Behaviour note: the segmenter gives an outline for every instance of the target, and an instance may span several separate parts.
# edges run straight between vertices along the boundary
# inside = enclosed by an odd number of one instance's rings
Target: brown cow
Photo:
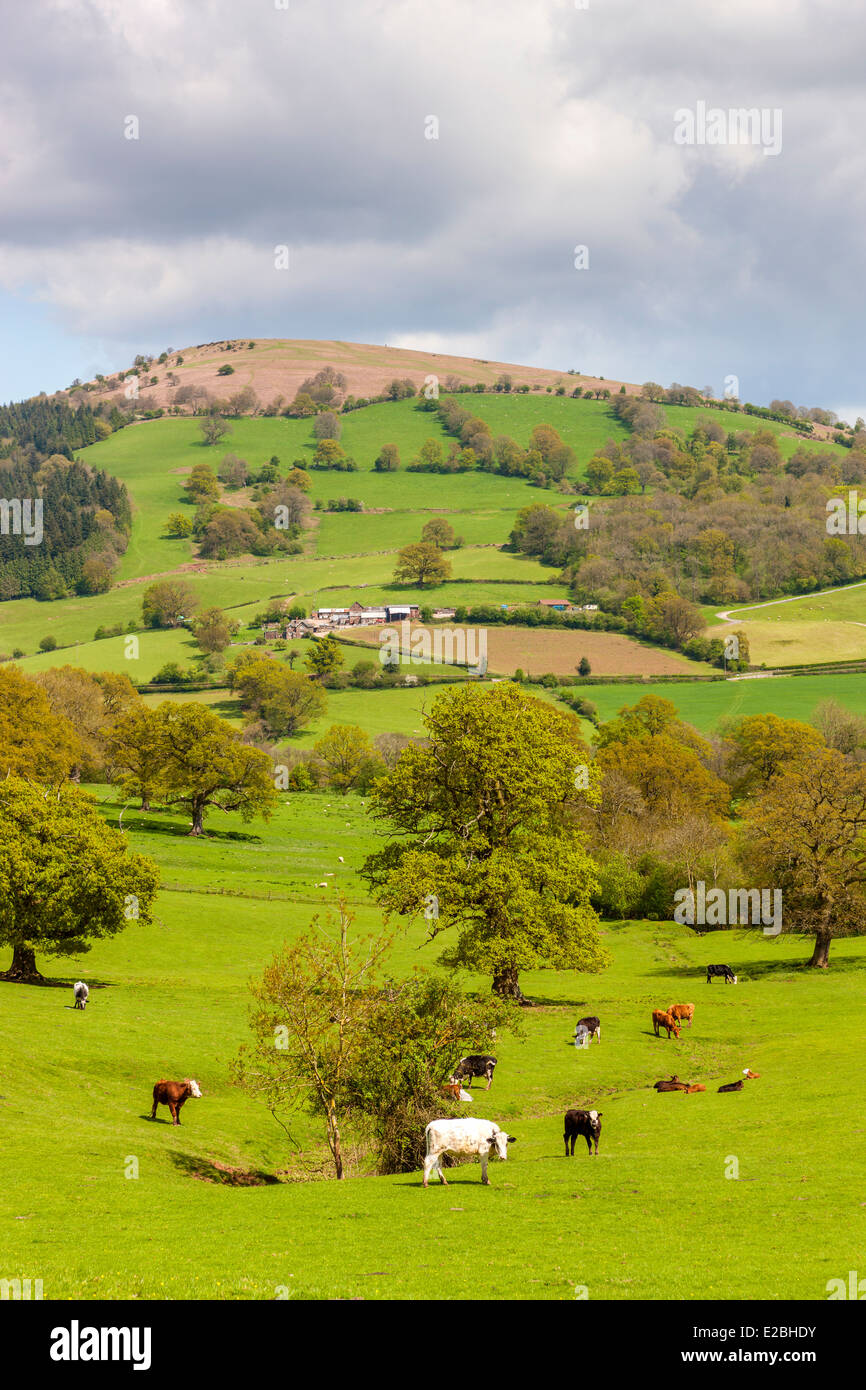
[[[744,1077],[748,1079],[760,1079],[760,1074],[755,1073],[748,1068],[745,1068],[743,1072]]]
[[[695,1005],[691,1003],[671,1005],[668,1011],[672,1018],[679,1020],[686,1020],[691,1029]]]
[[[688,1092],[691,1093],[706,1092],[706,1086],[701,1084],[695,1084],[688,1087]]]
[[[179,1082],[162,1079],[153,1087],[153,1107],[150,1119],[155,1120],[158,1103],[168,1105],[172,1116],[172,1124],[180,1126],[179,1112],[188,1098],[201,1098],[202,1093],[196,1080],[189,1079]]]
[[[441,1088],[441,1095],[445,1098],[449,1098],[454,1100],[463,1102],[472,1101],[472,1096],[462,1086],[459,1081],[452,1081]]]
[[[667,1030],[667,1037],[670,1038],[671,1032],[673,1032],[676,1038],[680,1036],[679,1029],[675,1020],[668,1012],[660,1010],[654,1010],[652,1016],[652,1021],[655,1034],[658,1038],[660,1035],[660,1028],[663,1027]]]
[[[659,1093],[664,1093],[677,1091],[687,1093],[690,1089],[689,1084],[675,1079],[668,1081],[663,1080],[656,1083],[654,1087]]]

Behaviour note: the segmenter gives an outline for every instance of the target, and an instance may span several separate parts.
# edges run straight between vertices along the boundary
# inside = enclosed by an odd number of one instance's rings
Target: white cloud
[[[70,331],[121,341],[178,336],[173,326],[189,325],[196,339],[230,328],[326,337],[472,345],[469,354],[566,365],[618,375],[712,382],[735,370],[759,398],[781,394],[815,400],[860,389],[848,343],[862,316],[863,106],[856,52],[866,22],[854,0],[707,0],[670,0],[663,13],[637,0],[607,0],[582,11],[566,0],[330,0],[291,0],[289,10],[224,0],[154,0],[142,10],[119,0],[54,0],[47,10],[22,6],[7,20],[0,78],[0,282],[50,305]],[[680,148],[673,143],[673,112],[701,100],[720,106],[783,108],[785,143],[774,160],[748,148]],[[292,270],[281,279],[273,269],[273,246],[282,241],[292,249]],[[576,243],[590,247],[590,270],[576,272],[571,259]],[[123,118],[140,117],[140,140],[123,139]],[[424,120],[439,117],[439,140],[424,140]],[[814,323],[822,350],[808,352]]]

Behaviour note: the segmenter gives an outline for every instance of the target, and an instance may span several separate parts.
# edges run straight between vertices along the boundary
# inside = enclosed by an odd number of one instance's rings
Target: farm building
[[[417,619],[419,615],[419,608],[417,604],[406,604],[375,606],[365,606],[356,601],[350,607],[322,607],[312,613],[311,618],[325,621],[334,626],[374,624]]]

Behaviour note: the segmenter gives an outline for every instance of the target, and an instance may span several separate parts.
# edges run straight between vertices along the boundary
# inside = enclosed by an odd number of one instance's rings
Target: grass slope
[[[605,927],[613,964],[602,976],[527,974],[522,983],[541,1005],[526,1015],[526,1041],[502,1037],[493,1089],[475,1091],[471,1114],[496,1118],[518,1137],[506,1165],[493,1164],[490,1189],[481,1188],[476,1165],[454,1171],[448,1188],[421,1190],[420,1175],[236,1187],[237,1173],[270,1176],[285,1164],[290,1141],[260,1107],[230,1085],[229,1064],[245,1033],[246,979],[336,891],[313,887],[329,872],[357,903],[360,927],[376,921],[355,873],[375,839],[358,798],[288,797],[270,826],[213,818],[214,838],[191,845],[176,817],[125,813],[134,844],[159,858],[165,881],[155,927],[133,926],[63,974],[90,980],[92,1003],[84,1015],[71,1010],[71,990],[0,985],[0,1047],[4,1061],[0,1119],[4,1132],[4,1273],[43,1279],[45,1296],[274,1298],[282,1287],[299,1298],[573,1299],[581,1284],[592,1298],[826,1298],[826,1281],[856,1268],[866,1231],[860,1164],[860,1042],[866,942],[837,942],[828,975],[801,971],[805,942],[746,933],[698,938],[686,928],[655,922]],[[197,1076],[206,1094],[185,1107],[181,1129],[148,1122],[151,1084],[161,1076]],[[604,1113],[600,1158],[563,1158],[561,1115],[573,1104],[593,1105]],[[670,1043],[651,1035],[650,1010],[679,1000],[696,1002],[695,1027]],[[602,1043],[577,1054],[569,1042],[575,1017],[591,1010],[603,1018]],[[648,1087],[670,1071],[708,1084],[707,1094],[658,1096]],[[394,965],[401,972],[433,956],[412,929],[399,942]],[[702,967],[722,958],[741,976],[738,987],[706,986]],[[737,1095],[714,1092],[748,1065],[763,1075]],[[295,1142],[311,1147],[312,1125],[301,1116],[289,1126]]]

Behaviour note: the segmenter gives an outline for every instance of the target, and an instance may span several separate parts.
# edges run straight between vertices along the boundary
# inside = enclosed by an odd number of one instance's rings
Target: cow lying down
[[[675,1073],[669,1080],[661,1080],[654,1083],[654,1088],[660,1093],[674,1092],[675,1091],[687,1093],[705,1092],[706,1087],[701,1084],[693,1084],[681,1081]]]
[[[507,1145],[517,1141],[492,1121],[478,1119],[438,1119],[430,1122],[425,1129],[426,1149],[423,1171],[423,1187],[427,1187],[432,1170],[437,1172],[441,1184],[448,1185],[443,1172],[441,1160],[445,1153],[461,1157],[480,1156],[482,1174],[481,1180],[484,1185],[489,1185],[487,1171],[488,1159],[494,1156],[506,1161],[508,1155]]]
[[[739,1091],[744,1088],[744,1079],[759,1079],[760,1074],[756,1074],[747,1067],[743,1069],[742,1078],[735,1082],[718,1087],[719,1092],[726,1092]]]

